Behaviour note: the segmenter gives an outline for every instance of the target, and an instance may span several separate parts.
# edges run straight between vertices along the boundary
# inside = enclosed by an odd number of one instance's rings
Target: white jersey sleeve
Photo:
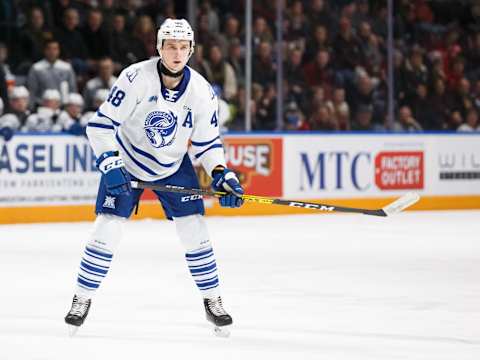
[[[206,87],[201,92],[203,96],[199,99],[198,108],[194,122],[194,129],[191,138],[191,143],[194,156],[198,159],[209,176],[211,176],[212,170],[218,165],[226,166],[224,151],[219,132],[219,128],[218,99],[210,85],[206,82],[201,85]]]
[[[97,157],[104,152],[118,150],[115,138],[115,131],[122,123],[126,119],[131,115],[142,98],[144,94],[140,79],[142,75],[140,69],[134,65],[124,69],[113,85],[111,89],[108,97],[89,121],[87,128],[87,135],[91,145]]]

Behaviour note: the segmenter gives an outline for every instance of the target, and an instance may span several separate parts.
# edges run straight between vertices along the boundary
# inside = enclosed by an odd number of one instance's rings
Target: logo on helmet
[[[146,135],[153,147],[158,148],[171,145],[175,138],[177,127],[177,115],[176,117],[172,111],[168,112],[156,111],[149,113],[145,121],[144,127]]]

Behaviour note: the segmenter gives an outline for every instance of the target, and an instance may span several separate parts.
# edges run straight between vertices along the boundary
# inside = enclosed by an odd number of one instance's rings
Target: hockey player
[[[131,189],[130,180],[140,180],[160,184],[168,184],[190,187],[199,187],[198,181],[186,149],[190,142],[195,155],[207,173],[212,175],[212,189],[228,192],[218,200],[223,207],[240,207],[243,203],[242,197],[243,190],[234,172],[227,168],[218,129],[218,107],[217,98],[210,85],[202,76],[186,65],[194,50],[194,33],[186,20],[166,19],[157,32],[157,48],[159,57],[131,65],[122,72],[113,86],[107,99],[100,107],[88,124],[87,135],[97,158],[97,167],[102,173],[96,204],[96,219],[92,235],[88,240],[81,260],[72,307],[65,318],[65,322],[77,328],[84,322],[90,308],[92,296],[107,274],[117,245],[122,235],[122,225],[131,214],[143,190]],[[222,327],[232,324],[232,318],[223,308],[219,290],[219,277],[214,254],[203,216],[204,212],[203,200],[193,197],[186,202],[183,194],[156,192],[168,219],[174,220],[178,236],[186,251],[185,257],[192,276],[203,298],[207,319],[215,325],[215,330],[222,332]]]

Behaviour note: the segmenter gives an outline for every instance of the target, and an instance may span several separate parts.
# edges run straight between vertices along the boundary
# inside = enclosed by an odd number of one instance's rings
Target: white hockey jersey
[[[152,181],[168,177],[177,171],[191,142],[194,154],[209,175],[216,165],[225,165],[223,146],[219,135],[218,106],[217,98],[210,84],[198,73],[189,67],[185,67],[183,78],[177,87],[171,90],[163,86],[158,66],[159,59],[155,58],[129,66],[123,71],[113,86],[107,99],[90,120],[87,129],[87,135],[97,157],[105,151],[119,151],[129,172],[141,180]]]

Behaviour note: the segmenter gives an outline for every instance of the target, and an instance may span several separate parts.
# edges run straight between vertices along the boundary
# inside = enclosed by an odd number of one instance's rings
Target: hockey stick
[[[283,200],[281,199],[250,195],[245,194],[241,196],[244,201],[265,204],[269,204],[282,205],[294,207],[318,210],[328,212],[332,212],[359,213],[367,215],[381,216],[383,217],[392,215],[398,213],[417,202],[420,198],[417,193],[411,192],[402,196],[384,207],[380,209],[369,209],[345,207],[319,203],[314,203],[299,201]],[[181,186],[167,185],[161,185],[138,181],[131,181],[132,188],[179,193],[194,195],[220,197],[226,194],[225,192],[216,192],[208,190],[187,188]]]

